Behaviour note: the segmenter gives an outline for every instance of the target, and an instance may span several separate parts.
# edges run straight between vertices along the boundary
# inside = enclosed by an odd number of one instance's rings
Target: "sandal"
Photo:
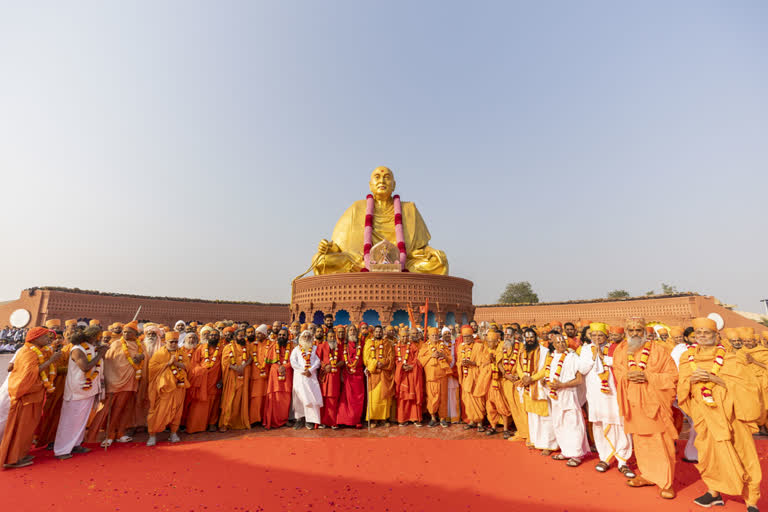
[[[600,461],[596,466],[595,468],[597,471],[602,473],[607,471],[610,467],[609,464],[603,461]]]
[[[546,449],[545,449],[541,451],[541,455],[544,456],[549,456],[552,452],[552,450]]]
[[[495,429],[491,428],[484,433],[488,436],[496,434],[498,432]]]
[[[636,473],[627,465],[622,465],[618,470],[627,478],[631,479],[636,477]]]
[[[582,463],[581,459],[577,458],[573,457],[575,458],[571,458],[567,461],[566,465],[570,467],[577,467]]]
[[[554,455],[553,454],[551,458],[554,460],[560,461],[567,460],[567,458],[560,453],[558,453]]]
[[[473,428],[474,428],[474,426],[470,424],[465,424],[463,428],[463,430],[469,430]]]
[[[480,433],[485,432],[485,428],[481,425],[478,425],[477,428],[477,432]]]
[[[505,430],[504,432],[503,430],[503,438],[505,439],[509,439],[512,435],[513,434],[509,431]]]

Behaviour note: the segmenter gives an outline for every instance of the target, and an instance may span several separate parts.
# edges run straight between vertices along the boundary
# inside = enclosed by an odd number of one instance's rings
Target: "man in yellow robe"
[[[749,328],[741,328],[743,340],[743,348],[739,351],[739,355],[757,380],[759,389],[758,392],[763,404],[763,409],[761,417],[758,421],[761,436],[768,436],[768,430],[765,423],[768,423],[768,388],[768,348],[761,346],[757,337],[753,329]]]
[[[502,383],[502,391],[507,401],[515,427],[514,435],[504,435],[511,441],[528,440],[528,419],[523,400],[522,391],[518,388],[517,383],[520,379],[517,373],[517,366],[520,353],[523,348],[523,342],[515,340],[516,329],[511,326],[506,328],[503,342],[499,346],[497,360],[500,366]]]
[[[458,377],[461,390],[461,401],[467,422],[464,428],[468,430],[476,426],[478,432],[484,432],[483,421],[486,414],[485,396],[488,389],[483,389],[482,384],[479,379],[481,368],[488,363],[487,349],[483,340],[476,340],[471,336],[462,335],[462,341],[456,345],[456,360],[458,368]]]
[[[375,326],[372,337],[366,341],[363,351],[363,360],[368,373],[368,400],[367,419],[372,421],[372,427],[380,423],[389,426],[389,418],[392,408],[395,388],[393,375],[395,366],[394,344],[384,339],[382,326]]]
[[[693,322],[696,342],[681,359],[677,392],[679,405],[693,420],[697,434],[696,445],[699,456],[697,467],[709,491],[693,501],[704,508],[724,504],[720,493],[744,497],[748,512],[757,512],[757,503],[760,497],[761,469],[752,434],[757,429],[756,422],[761,415],[762,400],[755,400],[758,385],[754,376],[747,368],[739,356],[728,352],[719,344],[716,323],[708,318],[695,318]]]
[[[221,358],[223,387],[221,401],[221,414],[219,420],[219,432],[225,432],[229,429],[250,429],[249,405],[250,401],[250,377],[253,361],[249,352],[245,335],[246,329],[238,328],[235,332],[235,338],[224,345]],[[232,327],[226,327],[225,336],[231,333]]]
[[[426,397],[426,408],[431,417],[428,427],[435,427],[439,424],[444,428],[448,428],[448,391],[448,380],[451,370],[453,358],[450,344],[446,345],[441,341],[439,331],[436,327],[429,327],[428,332],[428,340],[420,346],[418,357],[419,363],[424,370]]]
[[[155,351],[148,364],[148,392],[150,405],[147,421],[149,436],[146,446],[155,446],[157,441],[156,434],[163,431],[170,425],[170,443],[180,442],[178,431],[183,410],[186,389],[190,387],[186,371],[190,361],[188,354],[178,348],[179,333],[175,331],[165,333],[165,346]]]

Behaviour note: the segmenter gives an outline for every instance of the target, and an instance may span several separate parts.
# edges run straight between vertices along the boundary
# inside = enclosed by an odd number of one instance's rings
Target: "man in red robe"
[[[346,339],[345,326],[339,325],[327,334],[327,340],[318,347],[317,354],[321,362],[320,386],[323,399],[323,406],[321,412],[321,428],[330,427],[335,430],[339,428],[337,419],[338,415],[339,401],[341,393],[341,375],[344,364],[343,353]]]
[[[343,349],[342,355],[345,365],[342,372],[343,378],[339,410],[337,420],[338,424],[352,426],[362,428],[362,417],[365,401],[365,379],[364,372],[365,366],[362,354],[363,342],[358,340],[358,330],[353,324],[347,327],[347,342]]]
[[[24,346],[18,351],[11,372],[8,377],[8,390],[11,402],[6,428],[0,446],[0,460],[4,469],[24,467],[32,464],[33,457],[29,455],[35,429],[41,417],[43,401],[46,390],[40,373],[44,371],[47,379],[50,374],[51,365],[57,364],[62,357],[61,352],[53,352],[51,356],[44,355],[42,349],[50,343],[51,330],[41,327],[29,329]],[[53,386],[53,382],[49,380],[49,385]],[[55,391],[49,387],[49,393]]]
[[[293,371],[290,361],[292,346],[289,342],[289,331],[282,327],[277,334],[277,343],[272,346],[268,360],[270,366],[262,425],[267,429],[282,427],[287,423],[289,417],[292,395]]]
[[[221,349],[219,345],[220,335],[218,331],[208,324],[200,331],[204,342],[199,344],[192,356],[192,368],[188,375],[191,387],[186,391],[190,399],[186,423],[186,432],[190,434],[205,431],[206,427],[209,432],[216,431],[220,412],[220,404],[222,389]]]

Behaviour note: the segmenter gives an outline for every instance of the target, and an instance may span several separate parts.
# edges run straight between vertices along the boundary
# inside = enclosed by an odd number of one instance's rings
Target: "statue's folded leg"
[[[409,257],[406,263],[406,267],[410,272],[443,275],[448,275],[448,263],[444,252],[427,246],[423,248],[415,250],[409,252]]]
[[[317,256],[317,259],[314,270],[314,275],[320,275],[336,273],[355,272],[361,271],[363,267],[362,261],[356,258],[352,254],[344,252],[335,252]]]

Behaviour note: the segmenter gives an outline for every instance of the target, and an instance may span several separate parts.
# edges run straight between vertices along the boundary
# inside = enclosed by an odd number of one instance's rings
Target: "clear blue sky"
[[[529,280],[544,301],[601,297],[616,287],[641,295],[664,282],[717,297],[754,312],[768,293],[766,206],[768,187],[768,2],[586,2],[310,1],[268,2],[5,2],[0,9],[0,139],[2,272],[0,299],[14,299],[25,286],[54,285],[142,294],[288,302],[291,279],[306,269],[320,239],[329,236],[338,217],[351,202],[365,197],[369,172],[379,164],[392,167],[402,199],[415,202],[430,226],[433,246],[447,252],[453,274],[475,281],[475,303],[493,303],[508,281]]]

